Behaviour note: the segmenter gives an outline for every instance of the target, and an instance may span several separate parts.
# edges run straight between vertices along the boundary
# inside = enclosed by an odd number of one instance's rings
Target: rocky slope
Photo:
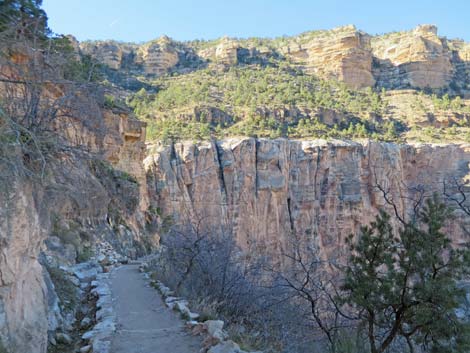
[[[258,243],[268,248],[270,254],[275,254],[284,246],[293,232],[311,239],[316,245],[323,258],[331,260],[342,257],[347,250],[344,241],[345,237],[370,220],[380,208],[390,209],[377,185],[383,186],[397,205],[400,215],[410,211],[421,189],[428,195],[434,190],[442,193],[443,181],[450,187],[455,180],[462,182],[469,177],[470,145],[400,145],[374,142],[308,141],[253,139],[229,139],[224,141],[198,144],[184,143],[161,149],[156,148],[145,162],[149,172],[149,184],[152,203],[159,206],[164,214],[173,217],[175,222],[200,221],[211,227],[223,227],[232,231],[239,245],[246,249]],[[449,229],[456,243],[462,241],[463,234],[457,221]]]
[[[111,68],[117,70],[125,70],[158,76],[173,72],[185,73],[191,70],[212,65],[221,65],[226,67],[240,64],[267,63],[271,60],[285,62],[299,68],[308,74],[315,74],[328,79],[338,79],[355,88],[379,86],[389,89],[412,88],[450,88],[457,91],[466,92],[470,89],[468,75],[470,69],[469,58],[469,45],[460,40],[452,40],[438,35],[437,28],[432,25],[421,25],[410,31],[372,36],[357,29],[353,26],[346,26],[329,30],[307,32],[296,36],[271,39],[231,39],[226,37],[213,41],[178,42],[164,36],[159,39],[142,45],[105,41],[77,43],[82,53],[91,55]]]

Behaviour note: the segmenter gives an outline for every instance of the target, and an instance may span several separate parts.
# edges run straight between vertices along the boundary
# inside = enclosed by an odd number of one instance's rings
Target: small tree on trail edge
[[[349,260],[349,266],[346,270],[341,301],[356,312],[366,335],[371,353],[382,353],[399,344],[407,346],[409,352],[414,353],[419,346],[423,351],[437,353],[470,352],[470,321],[458,316],[458,311],[465,301],[465,292],[458,284],[469,274],[470,252],[467,247],[461,248],[453,247],[450,239],[443,231],[444,224],[452,218],[451,210],[435,195],[428,199],[419,214],[415,223],[405,223],[397,236],[391,225],[390,216],[382,211],[370,225],[362,228],[356,240],[351,234],[347,240],[352,254]]]

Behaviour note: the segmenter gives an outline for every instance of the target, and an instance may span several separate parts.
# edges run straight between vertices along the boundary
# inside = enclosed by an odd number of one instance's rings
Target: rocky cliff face
[[[375,76],[377,77],[379,84],[385,87],[399,87],[438,88],[447,86],[453,78],[454,70],[454,64],[452,61],[452,52],[446,39],[442,38],[437,35],[437,27],[429,25],[418,26],[418,27],[410,32],[397,33],[386,36],[374,38],[373,45],[373,53],[376,60]]]
[[[322,257],[329,259],[344,258],[344,237],[372,219],[379,208],[389,208],[376,184],[382,185],[396,203],[401,215],[409,212],[420,192],[442,191],[443,183],[468,180],[470,169],[470,145],[402,145],[372,142],[270,140],[245,138],[195,144],[181,143],[166,147],[145,148],[145,124],[133,118],[129,112],[118,108],[104,108],[103,97],[81,92],[74,95],[70,109],[50,126],[65,143],[52,151],[41,177],[32,177],[23,169],[29,157],[12,148],[13,158],[0,166],[0,352],[4,346],[15,352],[45,353],[48,338],[62,323],[56,291],[46,270],[48,266],[72,265],[104,240],[123,254],[133,257],[156,247],[160,238],[152,227],[158,209],[177,222],[201,220],[209,227],[224,227],[232,230],[239,245],[246,249],[261,243],[271,255],[286,245],[291,234],[296,233],[309,238],[316,244]],[[209,67],[224,70],[231,66],[258,63],[268,65],[272,59],[285,62],[310,74],[343,81],[353,87],[377,86],[391,88],[417,87],[469,89],[470,49],[468,44],[439,37],[434,26],[421,26],[410,32],[372,37],[350,26],[334,30],[315,32],[276,41],[266,40],[260,43],[226,38],[212,43],[178,43],[166,37],[143,45],[110,42],[72,43],[76,51],[93,56],[111,69],[154,76]],[[260,116],[275,116],[281,120],[296,119],[310,114],[321,115],[321,121],[334,125],[342,116],[333,111],[285,110],[263,111],[263,107],[255,107]],[[193,107],[194,115],[215,124],[232,122],[232,116],[215,107]],[[463,121],[463,117],[431,116],[424,111],[417,125],[437,124],[446,126]],[[449,229],[456,243],[464,241],[459,219]],[[53,88],[51,84],[46,95],[53,98],[67,96],[59,85]],[[412,112],[414,101],[406,104]],[[398,113],[406,111],[396,104]]]
[[[63,330],[73,324],[73,315],[65,320],[61,311],[67,303],[58,301],[56,290],[47,272],[48,267],[56,268],[61,265],[71,265],[84,260],[87,253],[93,253],[101,242],[109,243],[122,254],[132,257],[146,252],[158,244],[158,233],[147,231],[147,201],[146,178],[142,162],[145,152],[145,125],[131,117],[128,112],[103,109],[95,98],[83,95],[74,102],[82,108],[82,115],[72,114],[61,118],[54,122],[54,127],[68,144],[59,144],[48,152],[48,159],[43,172],[34,168],[35,164],[24,166],[31,161],[14,148],[5,155],[3,149],[0,168],[0,348],[5,347],[9,352],[28,353],[45,353],[49,338],[53,339],[55,330]],[[58,87],[53,94],[61,94]]]
[[[267,63],[271,57],[297,67],[309,74],[316,74],[323,78],[338,79],[355,88],[379,86],[391,89],[410,88],[444,88],[449,87],[465,91],[470,89],[468,75],[470,71],[468,43],[439,36],[436,27],[432,25],[421,25],[410,31],[391,33],[383,35],[371,36],[351,26],[345,26],[326,31],[314,31],[291,37],[272,39],[249,39],[243,40],[223,38],[213,42],[207,42],[203,47],[197,42],[176,42],[167,37],[142,45],[107,42],[89,42],[79,43],[82,52],[93,56],[113,69],[131,69],[135,71],[157,76],[172,72],[179,72],[183,73],[196,68],[202,68],[212,63],[227,66],[249,63]]]
[[[142,66],[144,71],[146,74],[161,75],[166,73],[177,64],[179,60],[179,56],[178,52],[172,44],[172,41],[167,37],[163,37],[155,41],[146,44],[139,47],[136,54],[135,63]]]
[[[286,242],[292,232],[309,237],[315,242],[322,256],[331,260],[342,256],[346,250],[344,244],[345,237],[358,229],[360,225],[370,221],[379,208],[388,207],[381,192],[374,186],[378,183],[391,192],[389,196],[397,203],[400,214],[410,211],[419,190],[423,187],[428,194],[434,190],[441,192],[444,180],[464,180],[469,175],[470,145],[401,145],[371,142],[357,143],[348,142],[302,141],[251,139],[231,139],[215,143],[187,144],[177,144],[170,148],[162,149],[145,159],[149,171],[152,200],[167,215],[173,216],[176,222],[200,219],[213,228],[221,224],[233,231],[238,243],[245,249],[259,241],[272,252],[278,251]],[[457,221],[450,230],[456,242],[461,241],[462,233]]]
[[[226,37],[225,37],[215,46],[205,49],[198,51],[197,55],[206,60],[211,60],[217,63],[223,64],[228,66],[232,65],[236,65],[238,62],[238,51],[241,47],[237,42]]]
[[[38,261],[38,256],[44,237],[44,226],[41,222],[37,203],[35,201],[33,186],[18,175],[1,167],[2,176],[12,177],[8,187],[2,181],[0,217],[0,328],[0,347],[12,347],[17,352],[45,352],[47,345],[47,290],[43,276],[43,270]]]
[[[100,62],[106,65],[115,70],[120,69],[123,61],[123,56],[130,53],[130,48],[124,46],[120,44],[112,42],[97,42],[95,43],[80,43],[78,48],[74,45],[75,50],[80,51],[80,50],[85,54],[90,55],[97,59]],[[72,38],[72,43],[76,43],[73,37]]]
[[[321,77],[340,80],[352,87],[358,88],[374,86],[375,80],[371,72],[372,62],[372,55],[370,41],[370,36],[357,30],[354,26],[345,26],[316,36],[306,41],[299,41],[293,40],[285,47],[281,48],[281,53],[289,59],[298,64],[306,73],[314,73]]]

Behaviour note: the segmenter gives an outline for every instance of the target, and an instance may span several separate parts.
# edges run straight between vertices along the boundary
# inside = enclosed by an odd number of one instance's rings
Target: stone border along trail
[[[201,338],[193,336],[184,326],[183,320],[173,311],[167,307],[156,290],[148,285],[140,272],[137,264],[119,266],[111,272],[110,286],[113,299],[116,321],[116,332],[112,338],[109,353],[198,353],[201,347]]]

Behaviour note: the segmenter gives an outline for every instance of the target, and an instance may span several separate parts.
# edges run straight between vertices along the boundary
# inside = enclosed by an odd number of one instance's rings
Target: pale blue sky
[[[394,0],[390,1],[368,0],[359,1],[345,0],[187,0],[44,0],[43,5],[49,16],[49,24],[53,31],[64,34],[74,34],[79,40],[92,39],[113,39],[127,41],[147,41],[165,34],[177,40],[202,39],[212,39],[226,35],[233,37],[271,37],[297,34],[308,30],[333,28],[341,25],[352,24],[369,33],[374,34],[414,28],[417,24],[430,23],[438,25],[439,34],[451,38],[462,38],[470,42],[470,0]]]

